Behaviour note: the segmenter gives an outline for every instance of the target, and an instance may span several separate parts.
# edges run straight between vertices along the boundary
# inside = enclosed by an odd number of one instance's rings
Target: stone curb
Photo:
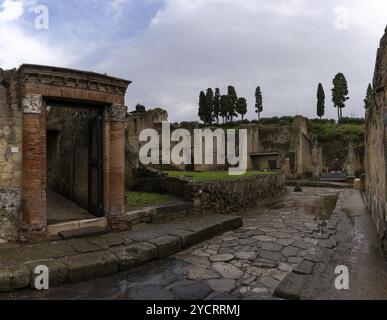
[[[154,260],[172,255],[183,249],[221,233],[241,227],[243,223],[241,217],[214,215],[214,222],[193,221],[188,227],[183,225],[181,229],[168,231],[163,235],[145,241],[133,242],[128,235],[123,233],[111,234],[98,237],[80,239],[79,243],[74,240],[70,240],[66,242],[59,242],[67,245],[72,248],[68,257],[55,253],[49,258],[47,253],[40,256],[35,254],[32,260],[26,261],[14,266],[0,268],[0,291],[11,291],[35,286],[35,280],[38,275],[34,273],[36,266],[43,265],[49,268],[50,289],[68,282],[75,283],[110,275],[121,271],[128,270]],[[48,250],[52,244],[47,244]],[[31,257],[27,252],[26,256]]]
[[[341,183],[343,184],[338,183],[322,181],[292,181],[288,180],[290,181],[286,181],[285,186],[290,187],[294,187],[298,184],[302,187],[320,188],[341,189],[353,189],[353,185],[349,184]]]

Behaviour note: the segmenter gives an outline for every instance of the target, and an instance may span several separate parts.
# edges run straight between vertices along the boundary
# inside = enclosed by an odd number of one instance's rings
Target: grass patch
[[[126,203],[128,208],[134,208],[150,206],[155,205],[165,204],[165,203],[177,201],[178,199],[171,195],[165,194],[150,193],[142,192],[135,192],[129,191],[131,192],[126,192]]]
[[[228,171],[224,171],[202,172],[196,172],[174,171],[165,171],[165,172],[168,176],[177,177],[188,177],[198,181],[222,180],[233,179],[237,179],[243,177],[247,177],[265,174],[274,174],[274,172],[252,171],[247,171],[244,175],[234,176],[229,175]]]

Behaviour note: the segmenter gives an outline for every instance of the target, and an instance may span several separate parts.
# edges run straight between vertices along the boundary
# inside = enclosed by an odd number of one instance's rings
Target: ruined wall
[[[97,111],[89,109],[77,109],[65,107],[47,107],[47,176],[48,188],[58,192],[77,203],[83,208],[88,209],[89,199],[89,191],[88,187],[89,181],[89,156],[90,134],[90,120],[98,115]]]
[[[313,179],[319,179],[322,173],[323,169],[323,159],[322,144],[319,144],[317,139],[318,138],[314,137],[312,143],[312,157],[313,175]]]
[[[366,113],[366,141],[365,145],[366,189],[366,202],[371,214],[377,229],[377,233],[380,239],[385,238],[386,224],[386,216],[385,212],[386,208],[386,160],[385,155],[384,118],[387,107],[386,102],[387,66],[387,28],[386,33],[383,37],[380,43],[380,47],[378,50],[373,84],[374,92],[371,104]]]
[[[144,143],[139,143],[139,136],[142,130],[147,129],[154,129],[160,132],[161,128],[161,123],[168,120],[168,114],[165,110],[159,109],[154,109],[143,112],[136,112],[128,113],[125,122],[125,133],[126,137],[125,146],[125,166],[126,188],[129,190],[133,188],[137,183],[137,177],[136,173],[140,165],[139,160],[139,152],[141,147]]]
[[[312,150],[313,148],[312,143],[310,138],[303,133],[302,132],[300,139],[300,143],[299,147],[300,153],[298,160],[299,165],[300,165],[298,174],[304,175],[303,174],[307,175],[312,173],[313,171],[313,167]]]
[[[0,88],[0,243],[9,241],[16,240],[18,236],[18,226],[20,222],[21,210],[21,187],[22,165],[22,113],[20,109],[19,89],[17,79],[17,75],[15,70],[7,71],[0,70],[0,79],[1,83]]]
[[[212,181],[197,181],[187,178],[169,177],[159,173],[144,175],[139,185],[139,190],[149,192],[168,193],[184,199],[186,201],[192,202],[195,213],[202,214],[227,214],[240,211],[275,198],[279,196],[284,192],[285,178],[284,174],[265,174],[235,179],[228,179]]]
[[[308,133],[305,117],[298,116],[294,120],[293,125],[277,126],[264,125],[256,126],[259,128],[258,139],[253,139],[251,127],[249,131],[249,140],[258,140],[256,149],[249,154],[254,154],[250,164],[259,169],[270,169],[270,162],[277,161],[277,168],[281,168],[286,174],[290,178],[312,175],[314,170],[312,151],[313,145]],[[278,153],[276,156],[274,153]]]

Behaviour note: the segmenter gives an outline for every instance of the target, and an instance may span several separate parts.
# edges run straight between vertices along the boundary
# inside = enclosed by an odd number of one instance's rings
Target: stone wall
[[[386,140],[384,136],[385,128],[385,122],[387,109],[386,96],[387,74],[387,30],[381,41],[377,54],[377,58],[373,83],[374,92],[371,104],[366,114],[366,133],[365,154],[366,180],[365,184],[366,188],[366,202],[376,226],[378,236],[383,243],[384,251],[387,252],[386,233],[386,156],[385,152]]]
[[[231,179],[203,182],[185,178],[168,177],[161,173],[155,173],[142,177],[139,184],[139,190],[148,192],[169,193],[188,201],[192,202],[196,213],[211,214],[228,214],[246,209],[275,198],[279,196],[284,192],[285,178],[283,174],[276,174],[258,175],[250,177],[243,177],[236,179]]]
[[[18,236],[17,232],[21,213],[21,202],[20,198],[21,190],[22,164],[22,113],[19,106],[19,89],[17,79],[16,70],[4,71],[0,69],[0,168],[0,242],[15,240]]]

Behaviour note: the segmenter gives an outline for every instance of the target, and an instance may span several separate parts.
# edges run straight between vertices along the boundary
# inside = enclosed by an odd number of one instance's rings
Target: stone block
[[[294,269],[294,272],[298,274],[305,275],[309,275],[313,272],[314,264],[313,262],[304,260],[306,261],[301,262],[301,264]]]
[[[222,218],[223,219],[220,223],[220,232],[231,230],[239,228],[243,226],[243,219],[242,221],[241,217],[233,216],[230,216]]]
[[[25,265],[30,269],[31,275],[31,282],[30,284],[31,288],[35,288],[35,280],[38,275],[39,274],[35,274],[35,268],[38,266],[43,265],[47,267],[49,271],[49,287],[51,288],[59,286],[63,284],[67,281],[68,269],[66,265],[62,261],[58,260],[47,260],[43,261],[30,262]]]
[[[292,300],[297,300],[301,298],[301,293],[305,286],[305,281],[304,277],[300,275],[293,272],[292,272],[281,282],[279,284],[275,289],[274,294],[275,297]]]
[[[12,290],[25,288],[29,286],[31,277],[30,271],[28,267],[21,265],[21,266],[9,268],[0,269],[0,291],[12,291]]]
[[[180,230],[175,230],[169,233],[171,235],[180,237],[181,241],[181,244],[182,248],[186,248],[191,246],[195,244],[201,242],[199,241],[205,240],[205,238],[201,238],[199,234],[193,231],[191,231],[182,229]]]
[[[71,240],[69,243],[76,252],[81,253],[86,253],[100,251],[103,249],[101,246],[88,240],[89,239],[74,239],[76,240]]]
[[[166,257],[172,255],[177,252],[181,249],[181,241],[180,237],[168,235],[166,236],[162,236],[148,241],[158,247],[158,257],[161,258]]]
[[[219,231],[220,224],[216,222],[211,222],[209,223],[193,225],[191,229],[202,239],[206,239],[215,236]]]
[[[103,252],[98,252],[90,253],[63,258],[63,262],[68,268],[68,278],[70,282],[74,283],[105,276],[113,274],[118,271],[118,266],[119,262],[117,257],[107,250]]]
[[[158,247],[154,245],[149,243],[144,242],[142,243],[137,243],[127,246],[121,246],[112,248],[111,251],[118,258],[119,262],[119,270],[126,270],[144,264],[153,260],[157,259],[158,255]]]

